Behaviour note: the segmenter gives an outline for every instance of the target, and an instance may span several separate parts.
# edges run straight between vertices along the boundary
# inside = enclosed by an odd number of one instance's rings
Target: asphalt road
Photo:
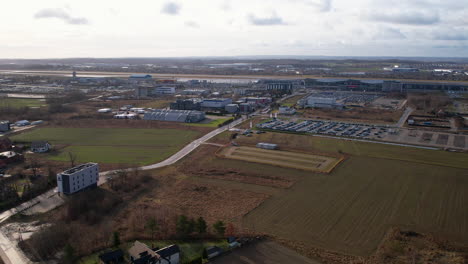
[[[138,169],[145,170],[150,170],[172,165],[189,154],[198,147],[217,135],[241,123],[247,119],[241,118],[227,125],[210,132],[200,138],[193,141],[176,153],[167,159],[158,163],[141,167]],[[44,210],[50,210],[60,205],[65,201],[62,199],[57,199],[57,195],[56,190],[51,190],[31,200],[0,214],[0,224],[12,216],[22,211],[28,210],[35,205],[40,204],[47,204]],[[27,264],[32,263],[25,256],[22,251],[18,248],[14,242],[9,240],[1,231],[0,234],[0,256],[6,264]],[[113,174],[119,170],[111,171],[101,172],[98,185],[101,185],[107,182],[108,176]]]

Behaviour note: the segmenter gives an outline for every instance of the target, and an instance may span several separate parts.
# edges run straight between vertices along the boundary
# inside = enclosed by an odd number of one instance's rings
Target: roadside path
[[[407,107],[403,114],[400,118],[396,125],[396,127],[401,128],[403,127],[406,121],[411,114],[414,110],[413,108],[409,107]]]

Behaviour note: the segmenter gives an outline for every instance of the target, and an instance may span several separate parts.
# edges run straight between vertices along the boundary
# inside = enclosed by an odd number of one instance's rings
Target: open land
[[[321,263],[304,257],[295,252],[276,243],[272,241],[264,241],[239,249],[225,256],[223,256],[212,261],[211,263],[216,264],[247,264],[254,263],[277,264],[287,263],[290,264],[317,264]]]
[[[266,164],[283,167],[299,169],[310,171],[328,173],[343,159],[319,155],[315,155],[304,153],[289,152],[287,151],[270,150],[248,147],[228,147],[220,154],[227,158]]]
[[[107,128],[78,128],[56,127],[48,127],[46,128],[41,128],[12,137],[13,140],[21,142],[28,142],[44,140],[49,142],[56,147],[56,151],[44,155],[49,159],[57,161],[69,161],[69,151],[77,156],[79,162],[122,163],[127,164],[144,165],[158,162],[168,157],[200,135],[196,131],[172,129],[155,129]]]
[[[285,148],[304,151],[339,152],[349,154],[349,158],[328,175],[309,173],[302,175],[293,170],[287,172],[271,173],[271,175],[285,174],[292,177],[296,183],[289,188],[276,193],[258,207],[243,218],[243,226],[252,230],[266,233],[347,254],[364,256],[369,255],[375,250],[390,227],[397,226],[409,227],[413,230],[431,232],[464,243],[468,243],[468,214],[465,209],[468,205],[468,197],[464,190],[468,180],[466,172],[468,168],[467,154],[392,146],[289,134],[268,133],[247,137],[241,137],[235,141],[241,145],[251,145],[256,142],[267,142],[276,143]],[[241,171],[255,170],[247,163],[239,162],[237,166]],[[226,142],[229,137],[229,132],[214,139],[213,142]],[[226,162],[221,159],[220,163]]]
[[[364,109],[360,108],[354,108],[352,109],[343,110],[327,109],[308,109],[300,110],[301,115],[305,118],[326,119],[338,120],[347,121],[369,122],[376,123],[396,123],[400,118],[403,112],[404,111],[398,110],[388,110],[368,108]]]
[[[46,106],[46,102],[44,100],[38,99],[34,99],[14,98],[4,98],[0,97],[0,109],[3,108],[22,108],[26,107],[35,108],[39,107]]]

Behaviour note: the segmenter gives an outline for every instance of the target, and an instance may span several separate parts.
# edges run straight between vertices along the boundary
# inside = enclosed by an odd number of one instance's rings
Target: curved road
[[[186,156],[201,145],[217,135],[227,130],[232,127],[236,126],[246,120],[246,118],[240,118],[225,126],[218,128],[195,140],[190,143],[173,155],[165,160],[155,164],[140,167],[141,170],[150,170],[172,165]],[[18,213],[26,210],[38,204],[45,205],[45,210],[50,210],[62,204],[65,200],[61,199],[57,199],[55,190],[51,190],[39,196],[38,196],[31,200],[0,214],[0,224],[12,216]],[[23,253],[22,251],[18,249],[15,243],[11,241],[0,231],[0,256],[6,264],[27,264],[32,263]],[[98,185],[101,185],[107,182],[107,177],[117,172],[118,170],[102,172],[101,171]]]

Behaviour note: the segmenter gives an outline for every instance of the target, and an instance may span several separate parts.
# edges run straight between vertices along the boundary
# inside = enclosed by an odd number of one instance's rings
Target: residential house
[[[179,264],[180,262],[180,248],[176,245],[171,245],[160,249],[155,249],[155,252],[161,257],[160,262],[156,262],[159,264],[159,263],[164,264]]]
[[[134,264],[156,264],[161,258],[159,255],[145,244],[141,242],[137,241],[135,241],[133,245],[128,251],[130,258],[131,263]]]
[[[112,251],[99,255],[100,264],[117,264],[124,263],[124,254],[122,250],[118,249],[119,250]]]
[[[129,250],[130,259],[133,264],[180,264],[180,248],[176,245],[172,245],[165,247],[161,249],[151,249],[145,244],[138,241],[135,241],[133,245]]]
[[[13,151],[8,151],[0,153],[0,168],[3,168],[12,163],[19,162],[23,161],[24,159],[23,155],[17,153]]]
[[[33,141],[31,145],[31,151],[37,153],[43,153],[47,152],[51,149],[51,145],[46,141]]]

